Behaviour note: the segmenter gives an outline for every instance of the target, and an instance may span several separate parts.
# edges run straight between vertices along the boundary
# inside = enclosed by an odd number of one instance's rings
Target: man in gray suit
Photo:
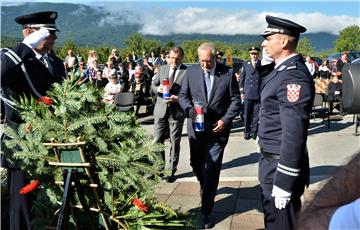
[[[180,90],[183,77],[185,73],[186,67],[182,62],[184,55],[183,49],[180,47],[173,47],[170,52],[170,63],[166,65],[161,66],[159,71],[152,83],[152,88],[153,92],[157,92],[158,96],[154,110],[154,115],[155,119],[154,124],[154,132],[155,142],[163,144],[166,138],[166,134],[169,129],[170,133],[170,141],[171,143],[168,169],[171,170],[171,175],[166,178],[167,182],[171,183],[176,180],[175,175],[179,159],[180,149],[180,144],[183,125],[185,115],[178,102],[178,95]],[[163,87],[162,83],[164,79],[169,79],[170,85],[170,96],[167,100],[163,99]],[[160,153],[161,158],[165,161],[165,150]]]

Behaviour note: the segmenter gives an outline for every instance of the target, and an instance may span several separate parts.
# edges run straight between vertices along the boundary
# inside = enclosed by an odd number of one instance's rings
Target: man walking
[[[154,130],[155,142],[163,144],[166,138],[167,131],[170,130],[170,141],[171,143],[169,161],[169,170],[171,170],[171,175],[166,178],[167,182],[171,183],[176,180],[175,175],[179,159],[181,137],[185,115],[178,101],[178,96],[184,75],[186,70],[186,66],[182,64],[184,53],[182,47],[173,47],[170,52],[170,63],[166,65],[161,66],[159,71],[152,83],[152,88],[153,92],[157,92],[158,94],[154,110],[154,115],[155,119],[154,126]],[[170,84],[170,98],[163,98],[164,87],[162,83],[164,79],[168,79]],[[162,159],[165,161],[165,150],[160,153]]]
[[[259,55],[260,49],[257,47],[251,47],[249,50],[250,60],[245,63],[242,70],[240,78],[240,89],[241,97],[244,101],[244,108],[243,106],[244,114],[244,139],[248,140],[251,138],[255,140],[257,136],[258,122],[258,116],[260,105],[260,100],[259,83],[260,81],[259,74],[256,68],[262,64],[259,59]]]
[[[261,98],[261,104],[259,116],[259,144],[262,155],[259,162],[259,176],[266,229],[293,229],[296,225],[296,216],[302,207],[300,198],[309,182],[309,158],[306,150],[307,132],[309,125],[309,119],[314,97],[314,83],[301,55],[295,53],[300,34],[306,31],[304,27],[286,19],[269,16],[265,16],[268,26],[262,35],[265,39],[262,44],[263,49],[270,58],[274,59],[275,65],[274,70],[263,78],[260,86]]]
[[[228,67],[222,64],[216,62],[216,50],[214,44],[210,43],[204,43],[198,47],[199,64],[189,67],[183,81],[179,97],[180,104],[189,119],[187,125],[188,135],[190,146],[190,163],[195,174],[201,186],[201,208],[203,227],[207,229],[214,226],[210,218],[211,213],[214,205],[214,200],[218,184],[224,150],[228,140],[231,127],[232,121],[240,109],[241,104],[238,83],[232,70]],[[194,122],[196,115],[194,108],[195,103],[200,103],[203,105],[204,119],[204,131],[195,131]]]
[[[12,49],[1,49],[1,96],[5,105],[6,125],[16,130],[22,121],[16,109],[14,109],[11,98],[19,99],[19,96],[32,96],[38,99],[46,95],[46,91],[50,88],[53,83],[62,81],[65,76],[65,70],[63,62],[51,52],[57,38],[56,33],[57,29],[55,23],[57,16],[57,12],[47,11],[17,17],[15,21],[23,26],[22,32],[25,40]],[[26,195],[20,195],[19,191],[26,183],[24,174],[21,170],[21,161],[6,165],[6,162],[2,161],[8,169],[8,182],[10,197],[10,208],[9,212],[10,217],[9,226],[10,229],[31,229],[29,210],[30,210]],[[5,156],[12,154],[13,151],[4,147],[3,140],[10,137],[2,135],[2,145]]]

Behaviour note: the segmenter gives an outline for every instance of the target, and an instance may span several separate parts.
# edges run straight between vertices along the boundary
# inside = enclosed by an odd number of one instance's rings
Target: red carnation
[[[52,105],[53,103],[53,99],[49,98],[51,97],[44,96],[44,97],[39,98],[39,100],[37,100],[37,104],[41,102],[42,102],[47,105]]]
[[[149,208],[148,206],[143,203],[140,199],[136,198],[135,198],[132,203],[133,203],[134,207],[135,206],[139,209],[144,212],[148,212]]]
[[[40,185],[40,181],[38,180],[34,180],[34,181],[20,189],[19,193],[23,195],[24,195],[34,190]]]

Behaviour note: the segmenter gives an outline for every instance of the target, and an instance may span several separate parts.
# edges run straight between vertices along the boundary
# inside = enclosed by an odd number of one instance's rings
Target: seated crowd
[[[166,65],[169,61],[169,52],[161,50],[159,57],[154,50],[149,55],[143,52],[141,61],[137,60],[137,56],[134,52],[127,54],[123,62],[117,49],[113,49],[108,59],[103,68],[100,65],[97,54],[95,50],[90,50],[88,54],[88,58],[86,63],[70,49],[68,55],[65,59],[64,64],[68,74],[74,73],[78,80],[79,84],[91,84],[99,88],[103,88],[105,92],[103,101],[109,103],[114,103],[114,98],[115,94],[123,92],[133,92],[136,106],[136,115],[141,105],[147,105],[147,112],[151,110],[156,100],[156,94],[150,90],[152,81],[158,72],[161,65]],[[323,60],[322,64],[318,66],[314,60],[310,57],[305,57],[305,63],[314,78],[315,83],[316,93],[323,95],[324,101],[329,103],[330,111],[332,114],[334,102],[339,102],[339,112],[343,114],[342,104],[341,81],[341,66],[337,67],[338,71],[331,69],[327,59]]]
[[[161,51],[159,58],[154,50],[152,51],[150,56],[143,52],[143,57],[141,62],[136,62],[137,55],[134,52],[127,55],[124,61],[122,61],[117,49],[113,49],[108,59],[103,68],[99,62],[97,54],[95,50],[90,50],[88,54],[88,59],[86,63],[79,57],[74,54],[73,50],[68,50],[68,55],[65,59],[64,63],[68,75],[74,74],[78,81],[79,84],[91,84],[99,88],[104,89],[103,101],[107,103],[115,103],[114,98],[116,94],[124,92],[130,92],[134,94],[137,115],[141,105],[147,105],[147,111],[151,110],[154,104],[154,100],[156,100],[154,92],[151,92],[151,85],[153,77],[158,73],[160,66],[168,63],[169,52]]]

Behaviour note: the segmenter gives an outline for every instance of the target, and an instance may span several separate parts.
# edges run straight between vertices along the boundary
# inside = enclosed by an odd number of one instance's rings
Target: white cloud
[[[154,6],[150,8],[141,6],[141,2],[131,2],[133,3],[115,4],[104,4],[104,9],[109,15],[99,20],[99,25],[103,25],[137,24],[141,25],[140,33],[152,35],[187,34],[197,33],[204,34],[226,35],[243,34],[259,34],[263,32],[267,24],[265,21],[265,15],[271,15],[286,18],[296,22],[306,27],[308,33],[325,32],[336,34],[343,29],[351,25],[359,24],[359,17],[353,17],[344,15],[334,16],[328,16],[319,12],[290,14],[269,12],[257,12],[250,10],[244,10],[235,9],[231,12],[220,9],[213,8],[213,9],[204,8],[188,7],[180,9],[167,9]]]
[[[25,4],[25,2],[19,1],[16,1],[12,2],[0,2],[0,5],[3,6],[16,6]]]

